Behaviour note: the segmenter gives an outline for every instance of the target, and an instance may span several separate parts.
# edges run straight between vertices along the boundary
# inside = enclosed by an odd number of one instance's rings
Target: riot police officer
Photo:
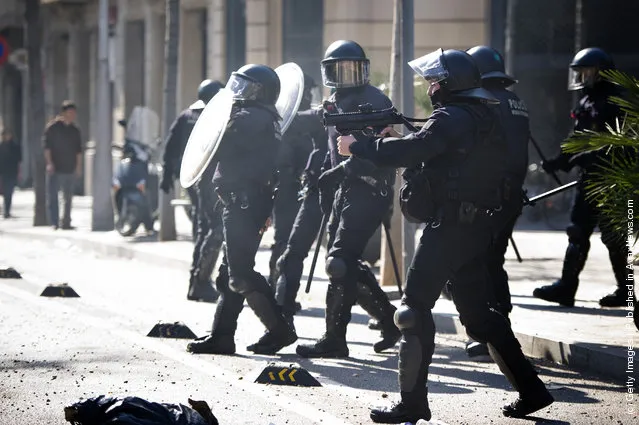
[[[561,278],[553,284],[534,289],[533,296],[569,307],[574,306],[575,295],[579,282],[579,275],[585,264],[590,246],[589,240],[596,226],[600,228],[602,240],[608,249],[611,263],[617,283],[617,290],[599,300],[601,307],[613,307],[626,306],[627,284],[634,285],[634,281],[628,281],[626,276],[633,271],[627,269],[627,249],[624,235],[616,231],[601,212],[595,201],[587,197],[586,184],[610,158],[609,150],[602,149],[594,152],[575,154],[563,153],[541,165],[548,172],[559,170],[568,172],[575,166],[580,167],[580,175],[571,215],[571,223],[567,230],[569,241],[564,260]],[[569,90],[582,90],[582,95],[575,110],[570,114],[574,119],[574,131],[605,131],[607,125],[616,126],[615,121],[620,115],[619,107],[609,102],[609,97],[620,95],[614,85],[602,79],[598,72],[615,68],[612,58],[600,48],[586,48],[577,53],[570,65],[570,77]],[[625,152],[632,157],[636,154]]]
[[[301,306],[296,301],[297,296],[303,271],[303,263],[309,252],[317,235],[321,223],[322,215],[319,204],[319,196],[317,188],[317,182],[327,150],[327,133],[322,123],[321,109],[308,109],[299,112],[288,131],[299,131],[312,141],[313,149],[308,157],[302,178],[301,204],[298,210],[284,251],[276,262],[277,273],[276,292],[277,303],[282,306],[285,314],[290,319]]]
[[[264,65],[248,64],[233,73],[226,87],[233,92],[234,103],[229,123],[216,154],[219,159],[213,178],[216,193],[223,205],[222,219],[224,232],[225,248],[223,263],[228,273],[228,279],[216,279],[221,296],[218,302],[211,335],[188,344],[187,350],[194,353],[230,354],[235,352],[234,336],[238,317],[245,301],[268,330],[258,342],[246,348],[250,351],[261,354],[272,354],[298,340],[295,331],[284,318],[265,277],[254,270],[255,259],[265,224],[271,213],[273,205],[273,193],[276,174],[276,155],[281,141],[279,116],[275,106],[280,90],[280,80],[274,70]],[[209,164],[210,169],[216,164]]]
[[[371,143],[356,141],[350,136],[340,138],[340,152],[369,160],[380,166],[407,167],[407,181],[399,196],[403,213],[426,224],[406,279],[406,287],[401,307],[395,313],[395,320],[403,335],[399,355],[399,382],[402,400],[390,407],[371,410],[372,421],[383,423],[416,422],[420,419],[430,420],[431,414],[427,399],[427,375],[434,349],[435,327],[431,311],[447,280],[451,279],[453,299],[468,333],[476,340],[488,343],[494,359],[520,396],[513,404],[504,407],[503,414],[512,417],[523,417],[552,403],[553,399],[522,352],[506,318],[496,310],[491,308],[493,290],[489,281],[487,253],[491,248],[491,240],[501,227],[493,213],[503,205],[502,188],[506,165],[506,144],[496,111],[484,103],[498,101],[489,92],[481,88],[480,74],[472,58],[464,51],[440,49],[409,63],[429,84],[428,92],[435,110],[420,131],[401,138],[384,138]]]
[[[513,92],[507,89],[518,81],[506,74],[502,55],[495,49],[485,46],[477,46],[467,51],[474,60],[480,72],[482,86],[499,100],[499,114],[508,149],[508,160],[503,190],[504,200],[502,208],[498,215],[504,226],[497,234],[492,249],[488,255],[488,268],[494,291],[495,307],[506,319],[512,310],[511,298],[508,283],[508,275],[504,268],[506,250],[515,225],[523,207],[522,192],[528,164],[528,144],[530,133],[528,111],[524,102]],[[465,348],[470,358],[489,355],[486,344],[471,341]]]
[[[300,105],[298,114],[283,137],[278,156],[278,182],[273,212],[274,242],[271,247],[270,268],[270,275],[269,282],[275,289],[278,276],[277,267],[277,261],[285,250],[300,206],[299,193],[302,187],[301,180],[309,155],[313,149],[313,132],[324,133],[319,121],[304,119],[303,112],[311,110],[312,89],[317,86],[311,76],[304,74],[304,93]]]
[[[328,131],[328,151],[323,172],[318,181],[320,204],[323,214],[333,214],[328,227],[329,240],[326,267],[329,283],[326,298],[326,332],[315,344],[298,346],[295,352],[304,357],[347,357],[349,352],[346,340],[346,330],[351,318],[351,308],[357,301],[375,318],[379,320],[382,328],[382,340],[375,344],[374,349],[379,352],[394,346],[401,336],[393,321],[394,308],[372,273],[362,272],[360,260],[366,244],[389,212],[392,201],[392,191],[395,175],[395,168],[380,168],[367,161],[356,158],[346,160],[337,153],[337,138],[339,134],[333,126]],[[390,100],[379,90],[369,84],[369,61],[360,45],[353,41],[338,40],[329,46],[321,63],[322,76],[324,85],[336,89],[329,102],[325,102],[325,108],[333,112],[356,112],[359,105],[370,104],[375,110],[392,106]],[[373,139],[360,132],[357,137],[369,141]]]

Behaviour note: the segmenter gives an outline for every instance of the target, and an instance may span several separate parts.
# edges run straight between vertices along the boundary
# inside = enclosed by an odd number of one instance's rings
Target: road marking
[[[157,340],[148,339],[135,332],[120,328],[111,323],[84,313],[78,309],[56,300],[39,298],[28,292],[0,283],[0,292],[46,309],[52,311],[71,314],[76,320],[81,321],[88,325],[105,330],[130,342],[199,371],[207,374],[213,378],[245,391],[281,407],[284,410],[306,418],[315,423],[320,422],[333,425],[352,425],[352,424],[330,414],[321,411],[310,405],[263,386],[258,386],[251,382],[244,381],[242,376],[225,369],[220,374],[220,366],[200,359],[191,354],[177,350]]]

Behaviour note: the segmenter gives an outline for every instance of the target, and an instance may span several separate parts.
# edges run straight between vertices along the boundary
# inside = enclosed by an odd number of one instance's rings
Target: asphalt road
[[[359,307],[355,308],[348,335],[351,357],[346,360],[307,360],[296,358],[294,345],[284,349],[279,356],[260,356],[247,352],[244,347],[261,336],[263,327],[247,307],[241,315],[236,340],[238,352],[235,356],[192,355],[185,352],[186,340],[149,338],[145,336],[157,322],[182,321],[200,337],[210,329],[215,305],[185,301],[188,271],[150,265],[136,261],[100,257],[90,252],[82,252],[67,241],[48,244],[3,236],[0,240],[0,266],[13,266],[23,273],[23,280],[0,280],[0,424],[64,424],[63,407],[81,399],[103,394],[120,396],[133,395],[160,402],[186,403],[187,398],[207,400],[221,424],[369,424],[369,406],[390,403],[398,389],[396,380],[397,350],[392,350],[387,354],[375,354],[371,348],[378,335],[365,327],[368,318]],[[439,337],[429,380],[429,400],[436,424],[637,424],[637,417],[627,414],[625,383],[611,382],[553,365],[536,362],[544,381],[551,386],[556,403],[529,419],[517,420],[502,417],[500,407],[517,397],[494,364],[468,362],[462,350],[463,342]],[[302,364],[323,386],[310,388],[256,384],[254,375],[270,361]],[[321,336],[324,327],[322,299],[309,299],[295,322],[302,343]],[[46,298],[39,295],[47,283],[67,282],[81,298]]]

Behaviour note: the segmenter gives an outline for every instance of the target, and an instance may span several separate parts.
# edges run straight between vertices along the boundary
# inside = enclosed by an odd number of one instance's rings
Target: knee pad
[[[569,238],[569,241],[574,244],[580,245],[584,243],[586,239],[583,231],[578,225],[572,224],[567,227],[566,232]]]
[[[343,278],[347,275],[348,267],[346,263],[342,258],[336,257],[328,257],[326,261],[326,265],[325,269],[328,276],[332,279],[338,279]]]
[[[422,327],[421,313],[417,310],[407,305],[402,304],[396,311],[394,315],[394,321],[396,326],[403,332],[409,330],[416,330]]]

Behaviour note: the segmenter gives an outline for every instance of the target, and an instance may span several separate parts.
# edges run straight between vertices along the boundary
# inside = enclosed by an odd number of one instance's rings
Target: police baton
[[[327,224],[328,219],[330,214],[323,214],[321,223],[316,242],[316,246],[311,266],[309,273],[307,284],[305,289],[305,293],[309,293],[319,253],[321,246],[322,241],[325,231]]]
[[[397,261],[392,241],[389,226],[390,228],[390,224],[388,219],[383,219],[383,226],[392,263],[396,280],[396,282],[399,292],[401,298],[403,295],[402,284],[400,275]]]
[[[517,246],[511,234],[510,239],[509,237],[510,243],[516,255],[518,262],[523,262],[522,258],[521,257]]]
[[[579,181],[575,181],[568,183],[559,187],[531,198],[528,198],[524,192],[524,206],[534,206],[537,201],[542,200],[549,197],[559,193],[567,190],[577,185]]]
[[[530,136],[530,140],[532,143],[539,156],[544,163],[548,161],[547,160],[542,151],[540,147],[531,134]],[[562,183],[555,172],[556,171],[551,171],[547,173],[549,173],[559,185],[562,185]]]

